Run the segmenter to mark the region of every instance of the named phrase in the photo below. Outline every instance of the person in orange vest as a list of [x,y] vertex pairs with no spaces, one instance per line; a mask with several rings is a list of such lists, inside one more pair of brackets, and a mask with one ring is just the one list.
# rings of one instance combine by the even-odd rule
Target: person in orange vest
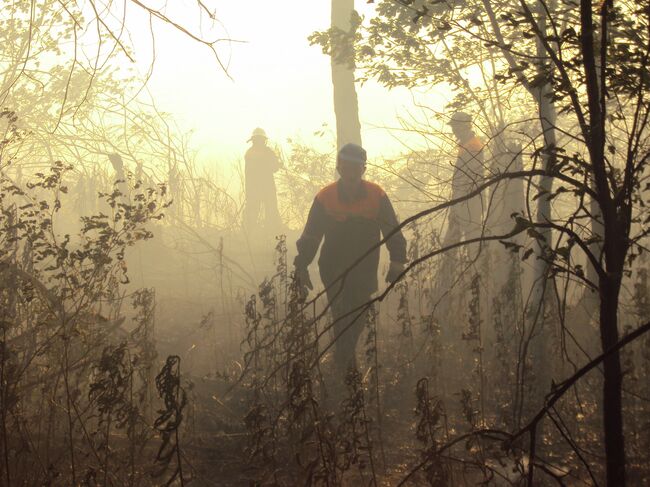
[[278,209],[276,189],[274,174],[280,167],[280,163],[276,154],[267,144],[268,139],[264,130],[256,127],[249,140],[252,144],[245,154],[245,194],[246,200],[244,212],[244,227],[249,230],[256,228],[259,222],[261,208],[264,212],[263,224],[267,229],[276,230],[281,227],[281,219]]
[[[389,198],[380,186],[363,179],[366,168],[367,152],[357,144],[346,144],[339,151],[337,157],[337,169],[340,179],[319,191],[311,207],[303,233],[297,242],[298,254],[294,262],[296,279],[304,288],[314,289],[307,268],[314,258],[322,240],[323,244],[318,262],[321,280],[325,286],[334,321],[333,330],[336,341],[334,347],[334,360],[337,367],[344,370],[356,366],[356,346],[366,321],[366,312],[353,311],[369,301],[372,295],[378,288],[377,276],[380,250],[376,248],[355,266],[350,267],[380,241],[380,234],[386,236],[398,226],[398,220]],[[387,283],[395,281],[403,271],[406,260],[406,241],[400,230],[386,242],[390,257],[390,265],[386,278]]]
[[[455,137],[458,141],[458,153],[452,180],[452,199],[459,198],[472,191],[484,180],[484,167],[483,144],[473,131],[471,116],[464,112],[456,112],[451,118],[449,124]],[[478,195],[470,199],[452,206],[450,210],[448,228],[444,240],[445,246],[459,241],[461,234],[467,239],[478,237],[481,233],[483,206],[482,197]]]

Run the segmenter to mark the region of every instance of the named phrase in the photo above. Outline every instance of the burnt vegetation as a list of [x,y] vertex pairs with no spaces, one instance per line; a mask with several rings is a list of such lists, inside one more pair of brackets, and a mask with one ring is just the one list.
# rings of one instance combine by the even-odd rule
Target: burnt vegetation
[[[332,358],[338,340],[325,289],[305,290],[293,270],[294,247],[314,195],[334,178],[335,140],[328,154],[297,140],[287,141],[275,179],[282,228],[261,224],[242,229],[246,195],[195,158],[190,139],[142,93],[147,80],[121,73],[116,66],[134,56],[121,31],[127,22],[127,8],[74,2],[4,2],[0,18],[0,486],[279,486],[650,485],[650,213],[650,3],[606,1],[375,0],[371,16],[349,11],[355,2],[334,1],[332,27],[309,38],[332,58],[338,101],[354,94],[354,78],[397,89],[445,86],[450,98],[445,114],[423,105],[402,120],[401,131],[418,134],[428,149],[408,149],[393,158],[372,157],[366,178],[381,185],[394,201],[408,245],[408,261],[402,273],[346,316],[366,319],[353,366],[344,371]],[[458,110],[474,114],[474,129],[482,140],[483,177],[464,193],[451,192],[457,146],[443,124]],[[219,66],[218,41],[195,34],[196,29],[136,0],[126,4],[213,53]],[[450,215],[473,198],[481,199],[480,228],[473,234]],[[360,123],[337,106],[338,139]],[[194,13],[217,21],[210,7],[198,1]],[[343,283],[365,255],[336,280]],[[80,54],[90,44],[97,48],[95,55]],[[389,267],[382,253],[381,273]]]

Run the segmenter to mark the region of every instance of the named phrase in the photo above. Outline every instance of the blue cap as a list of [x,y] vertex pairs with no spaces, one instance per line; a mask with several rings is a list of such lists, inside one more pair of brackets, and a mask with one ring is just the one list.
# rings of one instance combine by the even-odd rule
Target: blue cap
[[361,164],[365,164],[367,160],[367,154],[365,150],[360,146],[356,144],[352,143],[348,143],[340,148],[337,155],[338,159],[343,161]]

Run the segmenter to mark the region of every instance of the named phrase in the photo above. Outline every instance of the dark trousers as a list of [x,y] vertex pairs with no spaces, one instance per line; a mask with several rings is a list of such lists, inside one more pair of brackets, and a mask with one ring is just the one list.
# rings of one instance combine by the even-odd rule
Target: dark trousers
[[359,286],[353,286],[345,285],[342,290],[339,284],[335,284],[327,293],[334,322],[333,326],[334,352],[334,359],[336,366],[344,372],[351,366],[356,368],[356,347],[367,321],[367,310],[357,309],[371,299],[371,294]]
[[265,227],[275,229],[281,225],[281,218],[278,209],[276,190],[274,184],[270,184],[255,186],[248,184],[246,194],[246,202],[244,212],[244,226],[248,229],[253,229],[257,227],[259,223],[261,210],[263,209],[263,218],[262,222]]

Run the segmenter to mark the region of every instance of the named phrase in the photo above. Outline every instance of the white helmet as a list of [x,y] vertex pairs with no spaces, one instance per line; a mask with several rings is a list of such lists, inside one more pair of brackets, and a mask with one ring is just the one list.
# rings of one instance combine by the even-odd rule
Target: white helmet
[[257,137],[260,137],[266,139],[268,139],[267,135],[264,129],[258,127],[254,129],[249,140],[250,142],[253,138]]

